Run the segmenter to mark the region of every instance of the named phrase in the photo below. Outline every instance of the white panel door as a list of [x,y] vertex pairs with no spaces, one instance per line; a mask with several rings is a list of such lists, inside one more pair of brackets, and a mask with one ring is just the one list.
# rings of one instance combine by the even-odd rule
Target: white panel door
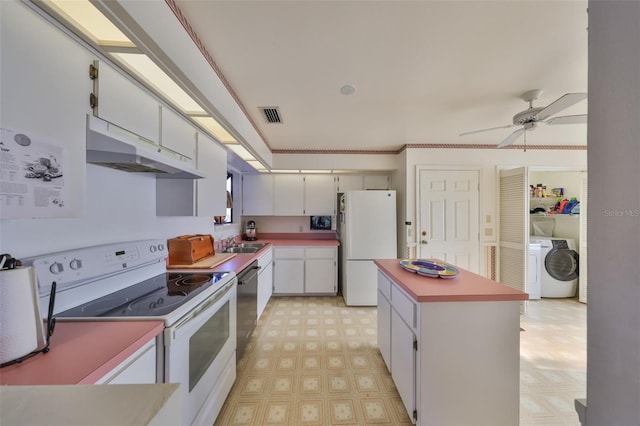
[[468,270],[478,273],[479,269],[480,248],[479,239],[479,174],[477,170],[445,170],[419,169],[418,182],[419,199],[418,206],[418,257],[423,258],[433,258],[440,259]]
[[499,282],[525,292],[525,286],[527,274],[529,213],[528,171],[526,167],[516,168],[517,169],[504,170],[500,172],[500,189],[499,193],[500,201],[499,215],[500,219],[499,227],[500,232],[498,264]]

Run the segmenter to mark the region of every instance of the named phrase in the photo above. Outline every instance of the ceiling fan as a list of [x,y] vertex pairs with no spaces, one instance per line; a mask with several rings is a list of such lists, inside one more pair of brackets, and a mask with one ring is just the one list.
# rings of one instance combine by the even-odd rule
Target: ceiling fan
[[552,124],[581,124],[587,122],[587,114],[564,116],[548,118],[579,102],[587,98],[587,93],[567,93],[545,107],[534,107],[533,102],[542,92],[541,88],[523,93],[521,97],[524,101],[529,103],[529,108],[520,112],[513,116],[513,124],[509,125],[490,128],[473,131],[460,134],[460,136],[494,130],[523,126],[510,134],[501,142],[497,145],[498,149],[512,144],[524,133],[535,129],[539,123]]

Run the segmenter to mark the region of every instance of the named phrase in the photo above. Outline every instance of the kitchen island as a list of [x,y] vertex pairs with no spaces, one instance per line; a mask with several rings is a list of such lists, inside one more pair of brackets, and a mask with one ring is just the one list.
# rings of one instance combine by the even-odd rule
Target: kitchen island
[[419,275],[401,268],[399,259],[379,259],[374,261],[378,268],[378,342],[379,348],[409,415],[418,425],[514,425],[519,423],[519,319],[521,302],[528,299],[528,294],[457,267],[460,272],[455,278],[443,279]]

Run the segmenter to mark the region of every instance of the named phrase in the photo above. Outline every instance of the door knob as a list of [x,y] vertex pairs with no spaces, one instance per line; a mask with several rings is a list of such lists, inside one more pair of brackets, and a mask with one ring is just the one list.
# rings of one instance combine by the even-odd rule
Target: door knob
[[421,240],[420,243],[423,244],[428,244],[428,241],[425,240]]

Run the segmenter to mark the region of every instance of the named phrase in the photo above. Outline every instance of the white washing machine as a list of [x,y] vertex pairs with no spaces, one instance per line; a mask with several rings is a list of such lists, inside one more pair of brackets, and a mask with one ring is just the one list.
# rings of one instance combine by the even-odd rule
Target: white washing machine
[[528,267],[528,273],[526,287],[526,291],[529,295],[529,300],[541,299],[541,280],[543,259],[541,255],[541,245],[538,243],[530,243],[528,255],[529,256]]
[[579,255],[576,249],[575,241],[571,239],[551,237],[530,236],[530,243],[535,243],[540,244],[542,262],[541,283],[541,297],[556,298],[575,297],[578,282],[579,270]]

